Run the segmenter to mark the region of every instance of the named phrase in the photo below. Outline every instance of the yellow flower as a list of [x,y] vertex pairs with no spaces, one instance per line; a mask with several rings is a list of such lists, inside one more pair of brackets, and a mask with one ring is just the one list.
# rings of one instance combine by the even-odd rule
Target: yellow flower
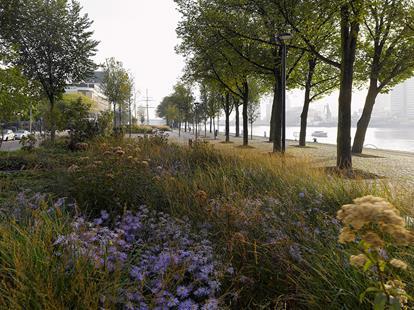
[[397,259],[392,259],[390,262],[390,264],[394,267],[399,269],[406,270],[408,266],[407,265],[404,261]]
[[342,229],[340,234],[339,237],[339,242],[343,244],[350,242],[351,242],[355,241],[356,236],[355,234],[350,228],[346,227]]
[[350,258],[350,264],[355,267],[363,267],[366,263],[368,260],[368,259],[364,254],[361,254],[357,255],[352,255]]
[[363,235],[363,240],[364,240],[368,243],[374,247],[382,247],[384,244],[383,240],[375,233],[373,232],[367,232],[367,233]]
[[[414,241],[414,236],[410,231],[405,228],[405,222],[400,213],[395,207],[384,199],[379,197],[369,196],[355,199],[353,204],[344,205],[337,213],[337,218],[342,221],[345,227],[351,227],[354,234],[359,232],[364,233],[363,239],[375,247],[380,247],[384,244],[380,237],[372,231],[373,224],[380,228],[382,232],[389,234],[394,240],[397,245],[408,245]],[[349,230],[345,230],[341,233],[340,240],[341,243],[353,241],[355,240]]]

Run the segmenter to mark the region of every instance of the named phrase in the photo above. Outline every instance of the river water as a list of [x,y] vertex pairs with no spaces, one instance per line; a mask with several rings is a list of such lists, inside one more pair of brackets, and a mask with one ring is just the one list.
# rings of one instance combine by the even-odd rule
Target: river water
[[[403,151],[414,152],[414,129],[408,128],[369,128],[366,136],[365,143],[366,148],[394,150]],[[333,127],[309,127],[307,131],[307,141],[313,142],[312,133],[316,131],[323,131],[329,133],[327,138],[316,137],[318,143],[336,144],[337,134],[337,128]],[[269,135],[270,127],[268,126],[253,126],[253,135],[264,137]],[[286,139],[293,140],[298,139],[300,130],[300,127],[287,127],[286,134]],[[235,134],[235,126],[230,126],[230,132]],[[352,137],[354,137],[357,128],[352,128]],[[224,131],[224,126],[220,123],[220,132]]]

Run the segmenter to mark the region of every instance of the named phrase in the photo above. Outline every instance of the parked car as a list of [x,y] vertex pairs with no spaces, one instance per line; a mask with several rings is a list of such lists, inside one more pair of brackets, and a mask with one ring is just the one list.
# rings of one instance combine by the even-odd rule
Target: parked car
[[4,141],[10,141],[15,139],[15,135],[12,130],[8,129],[6,129],[2,131],[3,142]]
[[30,132],[26,130],[18,130],[15,134],[15,139],[20,140],[24,137],[26,137],[27,138],[30,134]]

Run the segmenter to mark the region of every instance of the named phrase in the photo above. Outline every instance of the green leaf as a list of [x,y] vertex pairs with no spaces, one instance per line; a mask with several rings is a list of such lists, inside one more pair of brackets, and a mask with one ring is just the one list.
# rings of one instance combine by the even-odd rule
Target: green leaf
[[387,302],[387,298],[385,294],[381,293],[377,294],[376,294],[374,302],[374,310],[384,310]]
[[401,310],[401,305],[399,299],[395,298],[392,298],[390,302],[389,309],[392,310]]
[[365,264],[363,270],[364,272],[368,271],[371,266],[373,266],[373,262],[370,260],[368,260]]
[[375,287],[371,287],[367,288],[364,292],[360,294],[360,297],[359,298],[361,303],[363,301],[367,293],[374,292],[382,292],[381,290]]

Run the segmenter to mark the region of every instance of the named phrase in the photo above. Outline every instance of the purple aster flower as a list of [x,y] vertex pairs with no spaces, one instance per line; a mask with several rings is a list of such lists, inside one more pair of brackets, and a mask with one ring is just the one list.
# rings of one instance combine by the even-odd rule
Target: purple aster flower
[[194,295],[197,297],[205,297],[209,295],[210,294],[210,290],[208,288],[204,287],[201,287],[196,290],[195,289]]
[[144,276],[142,272],[139,267],[133,265],[130,271],[130,275],[134,280],[141,281],[144,279]]
[[183,286],[179,286],[176,291],[178,296],[182,298],[184,298],[188,297],[191,292],[191,289],[187,287]]
[[94,220],[94,224],[98,226],[102,224],[103,222],[104,221],[100,218],[98,218]]
[[109,214],[106,210],[102,210],[101,213],[101,219],[105,221],[105,220],[109,219]]
[[191,299],[188,299],[182,302],[178,305],[178,310],[198,310],[198,305],[194,303]]

